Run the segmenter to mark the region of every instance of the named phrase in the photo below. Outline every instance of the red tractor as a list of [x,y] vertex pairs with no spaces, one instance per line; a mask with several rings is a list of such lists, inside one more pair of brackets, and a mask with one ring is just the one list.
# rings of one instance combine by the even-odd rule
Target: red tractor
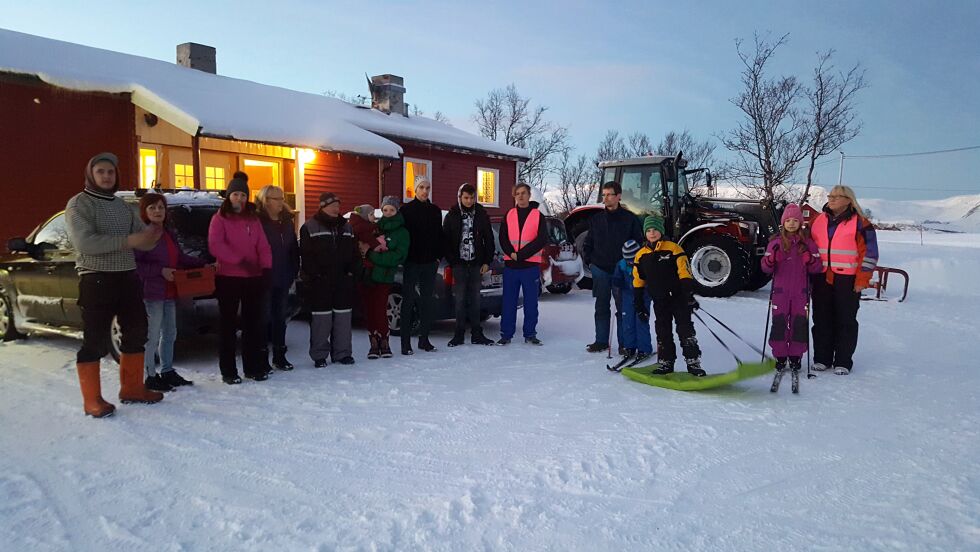
[[[623,187],[622,205],[642,218],[650,214],[661,214],[665,219],[666,237],[682,246],[688,253],[696,292],[702,296],[721,297],[731,296],[743,289],[754,290],[763,287],[770,277],[761,271],[759,262],[771,236],[777,232],[782,205],[771,205],[762,200],[697,197],[691,194],[688,187],[688,178],[701,173],[711,189],[711,172],[705,168],[687,169],[687,162],[679,152],[676,157],[652,156],[601,162],[602,182],[616,181]],[[603,209],[602,203],[577,206],[564,221],[580,253],[587,232],[589,219]],[[579,283],[584,287],[591,286],[590,274]]]

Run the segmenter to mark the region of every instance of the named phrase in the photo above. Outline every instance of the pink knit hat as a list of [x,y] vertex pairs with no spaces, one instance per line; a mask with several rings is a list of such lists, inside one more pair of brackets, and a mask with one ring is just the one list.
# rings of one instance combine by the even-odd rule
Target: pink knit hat
[[780,224],[783,224],[787,220],[791,218],[798,220],[802,224],[804,221],[801,208],[797,204],[791,203],[786,206],[783,213],[781,217]]

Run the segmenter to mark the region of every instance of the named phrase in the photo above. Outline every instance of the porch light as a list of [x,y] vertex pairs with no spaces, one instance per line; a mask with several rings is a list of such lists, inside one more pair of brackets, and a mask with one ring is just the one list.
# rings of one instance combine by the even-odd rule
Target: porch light
[[302,164],[307,164],[313,161],[316,157],[316,153],[313,149],[301,148],[298,151],[298,159]]

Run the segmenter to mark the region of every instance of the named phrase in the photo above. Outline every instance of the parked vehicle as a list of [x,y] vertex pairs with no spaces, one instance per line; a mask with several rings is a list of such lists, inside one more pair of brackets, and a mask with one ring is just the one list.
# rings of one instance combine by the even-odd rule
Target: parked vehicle
[[[623,188],[622,204],[631,211],[641,216],[655,213],[664,216],[667,231],[665,237],[680,244],[688,254],[697,293],[705,296],[724,297],[733,295],[742,289],[755,290],[765,285],[771,278],[760,269],[760,261],[770,238],[777,232],[782,206],[769,204],[762,200],[695,197],[689,193],[687,176],[703,172],[710,188],[712,176],[707,168],[687,169],[687,162],[679,152],[676,157],[652,156],[602,162],[598,165],[603,171],[602,182],[617,181]],[[602,204],[589,204],[575,209],[564,219],[580,252],[588,229],[588,220],[603,209]],[[590,275],[579,284],[590,288]]]
[[[545,215],[544,219],[547,229],[548,241],[542,250],[543,259],[540,266],[542,287],[554,294],[567,294],[579,280],[584,277],[585,269],[583,262],[574,243],[569,239],[564,222],[559,218]],[[499,251],[499,221],[492,224],[495,235],[495,240]]]
[[[76,254],[68,237],[64,211],[50,217],[25,238],[14,238],[8,241],[8,254],[0,256],[0,338],[11,340],[32,332],[47,332],[81,338],[82,326],[81,310],[78,306],[78,277],[75,267]],[[184,191],[168,195],[169,224],[173,226],[179,245],[185,253],[213,262],[207,248],[207,234],[211,218],[221,205],[222,198],[213,193]],[[178,337],[216,331],[218,320],[217,301],[211,296],[178,300],[177,319]],[[118,196],[137,211],[140,192],[119,192]],[[120,334],[114,322],[110,350],[113,356],[118,359]]]

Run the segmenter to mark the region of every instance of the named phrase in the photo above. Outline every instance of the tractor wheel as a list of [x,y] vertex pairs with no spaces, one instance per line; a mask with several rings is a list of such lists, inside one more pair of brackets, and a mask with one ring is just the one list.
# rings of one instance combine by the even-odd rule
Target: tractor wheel
[[695,238],[686,244],[695,291],[699,295],[710,297],[728,297],[745,288],[751,273],[751,258],[748,251],[734,238],[719,234],[706,234]]
[[760,289],[770,282],[773,276],[763,271],[758,266],[754,266],[755,270],[749,279],[748,283],[744,289],[748,291],[754,291]]
[[572,283],[561,283],[559,284],[553,284],[546,287],[548,291],[553,294],[566,294],[570,292],[572,288]]

